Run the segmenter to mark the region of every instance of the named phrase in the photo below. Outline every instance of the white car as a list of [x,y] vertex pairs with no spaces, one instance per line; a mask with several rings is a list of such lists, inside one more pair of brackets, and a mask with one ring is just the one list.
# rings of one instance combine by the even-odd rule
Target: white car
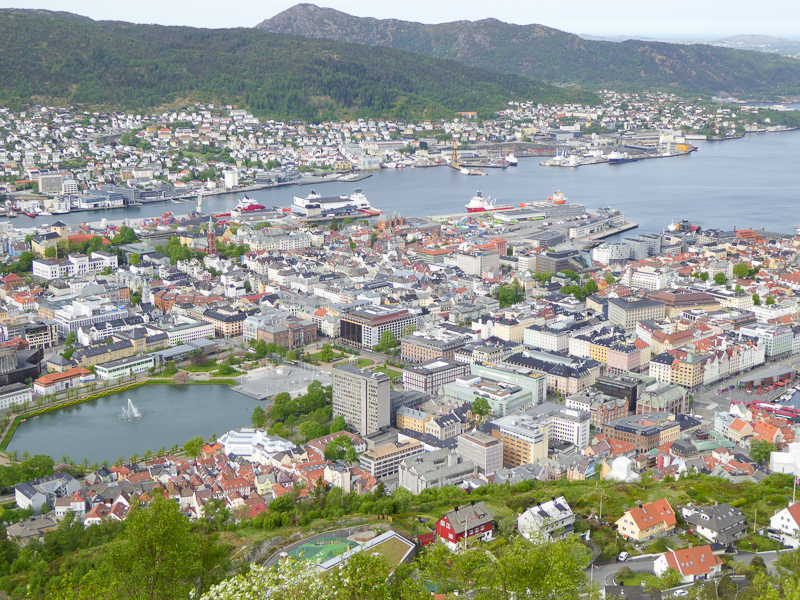
[[673,597],[684,597],[688,596],[688,591],[683,589],[682,589],[674,591],[673,593]]
[[618,562],[623,562],[627,561],[630,556],[628,552],[624,551],[618,555]]

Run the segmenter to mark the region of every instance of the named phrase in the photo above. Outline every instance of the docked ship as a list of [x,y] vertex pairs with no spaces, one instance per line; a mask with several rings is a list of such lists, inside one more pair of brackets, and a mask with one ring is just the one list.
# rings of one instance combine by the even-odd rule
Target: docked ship
[[514,154],[509,152],[505,157],[505,161],[508,166],[517,166],[518,164],[518,160],[515,156]]
[[305,198],[295,196],[290,208],[293,218],[304,220],[322,220],[351,217],[356,218],[367,216],[378,216],[383,212],[372,207],[361,188],[356,188],[351,196],[342,195],[338,196],[324,197],[313,190]]
[[473,198],[465,206],[468,213],[489,212],[493,211],[508,210],[512,209],[513,207],[509,205],[496,205],[496,199],[492,199],[489,197],[484,198],[481,191],[479,189]]
[[609,165],[610,164],[620,164],[638,161],[638,158],[632,156],[625,152],[613,151],[607,155]]
[[564,205],[568,199],[560,190],[556,190],[552,195],[547,197],[545,203],[540,202],[526,203],[520,203],[520,208],[530,207],[538,205],[547,204]]
[[254,199],[244,196],[233,210],[240,212],[247,212],[257,210],[263,210],[267,208],[258,202]]

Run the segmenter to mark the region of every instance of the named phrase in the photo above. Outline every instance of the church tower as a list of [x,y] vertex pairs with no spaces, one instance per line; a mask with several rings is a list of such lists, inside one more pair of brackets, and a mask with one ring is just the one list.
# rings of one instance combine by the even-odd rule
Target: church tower
[[216,255],[217,253],[216,234],[212,220],[211,216],[209,216],[209,221],[207,233],[207,247],[206,251],[208,255]]

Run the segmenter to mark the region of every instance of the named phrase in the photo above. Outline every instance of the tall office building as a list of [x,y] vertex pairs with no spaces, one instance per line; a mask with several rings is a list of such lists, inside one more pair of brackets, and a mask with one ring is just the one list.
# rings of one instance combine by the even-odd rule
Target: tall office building
[[390,379],[386,374],[365,370],[349,365],[341,365],[333,369],[333,391],[332,404],[334,417],[342,415],[351,431],[362,436],[369,435],[390,424],[391,419],[390,408]]

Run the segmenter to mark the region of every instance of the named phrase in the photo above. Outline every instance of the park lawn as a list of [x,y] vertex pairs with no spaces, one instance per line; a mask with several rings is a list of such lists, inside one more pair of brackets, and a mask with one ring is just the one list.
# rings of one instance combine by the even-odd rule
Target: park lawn
[[363,358],[359,358],[357,362],[357,365],[362,368],[370,365],[374,364],[374,361],[370,359]]
[[402,376],[401,372],[389,368],[384,365],[380,367],[375,368],[374,371],[384,373],[388,375],[392,381],[397,378]]

